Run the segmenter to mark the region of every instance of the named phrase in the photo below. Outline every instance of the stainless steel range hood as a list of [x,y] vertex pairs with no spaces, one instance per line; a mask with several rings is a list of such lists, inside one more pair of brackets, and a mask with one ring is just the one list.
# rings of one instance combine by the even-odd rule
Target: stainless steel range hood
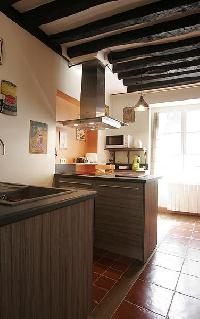
[[[82,129],[96,130],[97,129],[108,129],[119,128],[125,124],[120,121],[104,115],[105,113],[105,68],[99,60],[94,60],[83,63],[82,68],[81,94],[80,101],[80,119],[60,121],[64,126],[72,127],[76,127]],[[97,115],[100,114],[100,116]]]

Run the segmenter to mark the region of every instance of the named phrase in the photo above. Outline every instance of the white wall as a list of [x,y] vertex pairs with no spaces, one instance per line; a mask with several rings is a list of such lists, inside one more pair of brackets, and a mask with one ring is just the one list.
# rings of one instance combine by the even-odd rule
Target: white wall
[[[148,162],[150,161],[151,143],[151,114],[153,110],[153,104],[160,103],[172,102],[177,101],[184,101],[190,99],[200,99],[200,87],[186,87],[184,88],[174,89],[168,90],[147,92],[144,94],[145,100],[149,103],[152,108],[150,106],[150,111],[146,112],[136,112],[136,119],[135,123],[131,123],[128,127],[123,127],[118,130],[112,130],[106,131],[107,135],[128,134],[133,136],[133,141],[141,140],[143,144],[148,150]],[[134,93],[130,94],[122,94],[112,95],[111,102],[111,116],[120,120],[123,120],[123,108],[127,106],[134,106],[139,98],[139,93]],[[126,162],[126,156],[121,153],[118,153],[116,160],[119,162]]]
[[[6,148],[6,156],[0,155],[0,181],[13,182],[40,185],[51,185],[55,167],[55,155],[54,155],[56,135],[56,90],[58,89],[76,98],[80,96],[80,75],[73,69],[69,70],[65,61],[39,41],[10,20],[0,12],[0,24],[1,36],[4,42],[4,61],[0,68],[0,80],[7,80],[11,81],[17,85],[18,113],[17,117],[0,114],[0,137],[4,141]],[[29,154],[29,130],[30,120],[40,121],[48,124],[48,154]]]

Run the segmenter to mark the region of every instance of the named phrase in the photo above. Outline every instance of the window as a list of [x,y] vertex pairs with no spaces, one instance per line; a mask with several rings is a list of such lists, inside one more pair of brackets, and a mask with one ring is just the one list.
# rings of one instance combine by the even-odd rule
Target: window
[[161,112],[159,114],[159,127],[156,142],[156,166],[155,164],[156,174],[161,175],[170,180],[179,180],[183,182],[200,182],[200,109],[196,110],[189,110]]

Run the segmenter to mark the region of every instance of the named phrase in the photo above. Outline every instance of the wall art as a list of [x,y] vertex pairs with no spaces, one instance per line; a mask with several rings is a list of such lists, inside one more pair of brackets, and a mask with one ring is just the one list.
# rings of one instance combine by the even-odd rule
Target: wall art
[[81,141],[85,141],[86,139],[86,130],[85,129],[81,129],[77,128],[76,131],[76,139]]
[[127,107],[123,108],[123,122],[127,123],[134,122],[135,122],[135,112],[133,107]]
[[0,65],[4,64],[3,63],[3,40],[4,39],[0,38]]
[[0,106],[1,104],[1,108],[0,112],[1,112],[8,115],[17,115],[17,89],[16,85],[9,81],[3,80],[1,82],[1,101]]
[[30,121],[30,126],[29,145],[29,152],[35,154],[46,154],[47,152],[47,148],[48,130],[48,125],[45,123],[33,121]]

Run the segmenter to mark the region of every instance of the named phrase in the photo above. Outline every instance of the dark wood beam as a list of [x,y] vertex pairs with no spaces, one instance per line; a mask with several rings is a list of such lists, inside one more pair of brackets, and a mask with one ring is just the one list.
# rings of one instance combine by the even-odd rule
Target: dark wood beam
[[121,45],[151,41],[168,38],[173,36],[177,36],[190,33],[191,32],[198,31],[200,27],[200,13],[196,13],[186,17],[177,19],[174,21],[163,22],[158,24],[140,29],[125,32],[115,35],[109,36],[82,44],[71,47],[67,49],[67,53],[69,56],[71,58],[97,52],[103,49]]
[[19,1],[20,0],[1,0],[0,3],[0,11],[7,8],[15,3]]
[[173,63],[165,65],[152,67],[142,68],[138,70],[134,70],[127,72],[122,72],[118,74],[118,78],[121,79],[127,79],[133,77],[140,76],[138,75],[157,74],[167,72],[167,71],[172,73],[175,72],[182,71],[186,70],[190,68],[195,68],[200,66],[200,59],[195,59],[197,60],[183,62],[177,63]]
[[200,0],[191,0],[188,4],[188,0],[183,0],[171,1],[161,0],[161,1],[140,7],[118,14],[112,16],[98,21],[93,22],[71,30],[55,34],[50,37],[52,41],[54,41],[59,44],[64,43],[71,42],[87,38],[114,31],[132,26],[140,24],[154,21],[158,21],[160,18],[167,17],[172,14],[182,13],[189,12],[196,9],[200,9]]
[[[155,74],[143,75],[142,78],[143,83],[148,82],[154,81],[155,80],[159,81],[160,80],[169,78],[171,76],[172,78],[179,77],[186,77],[194,74],[194,76],[198,73],[200,73],[200,68],[196,67],[195,69],[191,70],[180,71],[173,73],[166,72],[164,73]],[[136,76],[138,77],[133,77],[126,79],[123,80],[123,84],[126,86],[130,86],[136,84],[141,83],[141,76]]]
[[200,49],[195,49],[197,50],[192,50],[188,52],[172,54],[156,57],[152,57],[144,59],[140,59],[132,61],[130,61],[122,63],[117,63],[113,65],[113,72],[116,73],[123,72],[149,67],[166,64],[171,62],[175,63],[187,61],[191,61],[193,59],[200,58]]
[[150,57],[164,55],[162,54],[180,53],[191,50],[196,48],[200,48],[200,38],[198,35],[197,37],[193,37],[188,39],[175,41],[175,42],[166,43],[162,44],[150,45],[142,47],[125,50],[117,52],[110,52],[108,55],[108,59],[111,64],[114,64],[119,62],[123,62],[136,59],[137,58],[150,56],[152,56]]
[[22,17],[24,21],[29,23],[29,25],[36,27],[42,24],[48,23],[61,18],[69,16],[96,6],[98,5],[117,0],[75,0],[71,1],[61,0],[55,0],[57,1],[50,2],[23,13]]
[[[177,86],[194,84],[199,83],[200,85],[200,75],[199,77],[193,78],[194,77],[183,79],[170,80],[163,82],[165,81],[159,82],[159,81],[157,82],[146,84],[142,86],[143,90],[148,90],[164,88],[172,87]],[[140,85],[132,85],[127,88],[127,93],[135,92],[140,91],[141,87]]]
[[57,53],[60,55],[62,55],[61,47],[52,43],[49,42],[48,37],[43,31],[38,28],[33,28],[31,27],[27,24],[22,21],[21,17],[21,13],[12,7],[10,7],[2,11],[3,13],[13,21],[17,23],[17,24],[37,38],[46,45],[52,49]]

